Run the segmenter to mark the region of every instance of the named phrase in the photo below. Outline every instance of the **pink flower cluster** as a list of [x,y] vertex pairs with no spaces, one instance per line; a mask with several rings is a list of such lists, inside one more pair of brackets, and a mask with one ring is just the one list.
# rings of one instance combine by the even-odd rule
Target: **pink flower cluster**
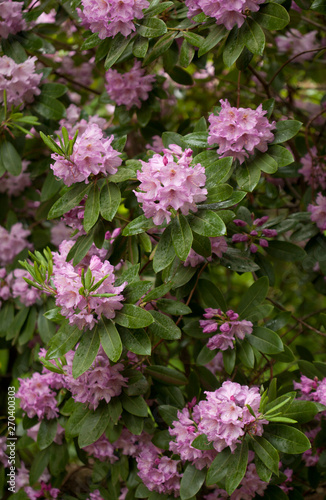
[[311,379],[301,374],[300,382],[293,382],[294,387],[296,390],[300,390],[302,394],[300,399],[310,400],[326,405],[326,377],[321,381],[319,381],[316,376],[315,379]]
[[184,408],[182,411],[178,411],[178,419],[172,423],[173,427],[168,429],[171,436],[175,436],[175,441],[171,441],[169,448],[173,453],[179,455],[182,460],[191,462],[196,468],[200,470],[212,463],[216,455],[216,450],[208,450],[204,451],[198,450],[191,445],[194,439],[203,434],[196,429],[199,422],[193,419],[188,408]]
[[209,129],[208,144],[212,145],[219,144],[218,154],[222,157],[231,156],[242,164],[249,155],[253,155],[256,149],[262,152],[266,152],[268,147],[267,144],[273,140],[274,136],[271,130],[275,128],[275,122],[269,123],[268,119],[264,116],[268,111],[263,110],[261,103],[256,109],[231,107],[228,100],[220,100],[221,106],[221,110],[218,115],[210,114],[208,119],[210,123]]
[[83,11],[78,8],[77,11],[82,21],[83,26],[90,30],[94,33],[98,33],[99,38],[104,39],[107,37],[115,37],[116,33],[120,33],[126,37],[133,31],[135,31],[135,27],[133,22],[134,18],[141,19],[144,15],[142,10],[149,6],[148,0],[125,0],[122,2],[118,0],[82,0]]
[[302,168],[297,171],[304,176],[304,180],[314,189],[316,189],[320,186],[322,189],[326,189],[326,165],[321,161],[317,159],[318,152],[315,146],[310,149],[313,157],[308,152],[301,160]]
[[59,494],[61,493],[59,489],[55,488],[52,487],[51,484],[47,484],[43,482],[41,482],[41,487],[38,491],[29,486],[25,487],[24,489],[29,499],[30,500],[36,500],[46,498],[57,499]]
[[83,448],[83,450],[93,457],[103,462],[108,462],[112,464],[117,460],[118,460],[118,456],[114,456],[115,447],[110,442],[104,433],[97,441]]
[[161,450],[151,443],[147,443],[136,458],[138,469],[138,474],[147,488],[151,491],[155,491],[162,494],[174,494],[175,497],[179,496],[181,474],[178,471],[178,467],[179,461],[171,459],[167,456],[161,455]]
[[318,448],[314,446],[314,441],[316,437],[322,429],[320,425],[318,425],[318,426],[313,429],[312,429],[307,432],[305,432],[306,436],[310,441],[312,446],[313,447],[303,453],[302,458],[302,459],[305,463],[306,468],[307,467],[312,467],[316,466],[319,461],[321,453],[324,451],[325,447],[318,447]]
[[[65,241],[59,246],[59,252],[53,253],[53,282],[56,289],[56,305],[61,306],[61,314],[69,319],[69,324],[75,324],[81,330],[85,327],[92,329],[101,315],[111,319],[115,317],[115,311],[120,310],[123,306],[121,302],[124,299],[121,293],[127,284],[126,282],[118,287],[114,286],[115,279],[114,268],[106,259],[103,263],[97,255],[92,255],[89,262],[88,267],[91,271],[94,283],[98,283],[102,278],[106,277],[100,286],[93,292],[88,291],[82,294],[81,290],[83,287],[81,276],[83,266],[88,264],[82,261],[78,267],[74,267],[71,262],[66,262],[66,258],[73,242]],[[114,294],[114,296],[108,297],[98,297],[97,294]]]
[[96,175],[100,173],[106,175],[115,173],[122,162],[118,155],[121,154],[110,145],[114,138],[113,134],[110,138],[104,138],[102,130],[96,123],[89,124],[81,136],[78,136],[71,155],[68,160],[54,152],[51,156],[55,162],[51,167],[55,176],[61,179],[68,186],[78,182],[82,182],[89,183],[88,179],[91,174]]
[[36,416],[41,420],[45,418],[49,419],[56,418],[59,413],[57,405],[56,394],[50,387],[56,388],[60,376],[54,373],[50,373],[41,374],[37,372],[34,372],[31,378],[27,378],[23,379],[19,378],[20,386],[15,396],[20,399],[20,406],[30,419]]
[[141,68],[141,62],[136,60],[133,67],[129,72],[121,73],[114,69],[109,69],[106,73],[106,83],[105,87],[110,98],[118,105],[125,105],[128,110],[133,106],[140,108],[141,106],[141,101],[146,101],[148,98],[148,94],[152,89],[152,85],[155,80],[155,75],[145,75],[145,69]]
[[22,10],[24,7],[24,3],[10,0],[0,0],[0,37],[6,39],[8,38],[9,34],[15,35],[17,33],[25,29],[26,25],[22,15]]
[[11,297],[19,299],[21,303],[28,307],[34,304],[40,297],[41,292],[37,289],[29,285],[24,279],[24,277],[30,279],[30,274],[26,271],[22,269],[16,269],[9,273],[6,277],[6,272],[5,268],[0,268],[0,299],[6,301]]
[[19,253],[25,248],[31,249],[32,245],[27,241],[27,237],[31,234],[29,230],[24,229],[22,223],[16,223],[11,227],[10,231],[6,230],[4,227],[0,226],[0,265],[6,265],[10,264]]
[[219,309],[206,308],[204,316],[206,320],[200,320],[200,325],[203,329],[203,333],[211,333],[219,330],[219,333],[210,338],[207,344],[207,347],[212,350],[216,349],[225,350],[234,348],[234,341],[236,337],[242,340],[246,334],[252,334],[253,325],[252,322],[245,320],[239,320],[239,315],[232,310],[230,310],[224,313]]
[[8,104],[17,106],[23,103],[29,103],[33,101],[35,95],[39,95],[41,91],[38,87],[41,81],[42,75],[35,72],[36,57],[30,57],[25,61],[21,63],[17,63],[8,56],[5,55],[0,58],[0,103],[3,103],[3,90],[6,90],[7,94],[7,100]]
[[103,398],[108,404],[112,398],[120,395],[123,387],[127,386],[127,379],[120,373],[124,368],[123,363],[118,363],[111,365],[107,356],[101,347],[91,367],[84,373],[75,379],[72,374],[72,365],[75,352],[70,350],[66,355],[67,366],[64,367],[66,374],[63,378],[63,384],[72,394],[75,401],[83,403],[87,403],[90,409],[95,410]]
[[[231,381],[225,381],[220,388],[213,392],[205,392],[207,399],[199,402],[193,409],[193,420],[198,423],[197,428],[200,434],[205,434],[217,452],[222,451],[225,447],[230,447],[231,451],[235,450],[242,437],[250,430],[251,434],[261,436],[263,432],[263,425],[268,423],[264,420],[259,420],[260,416],[259,409],[261,397],[259,393],[259,387],[254,387],[250,388]],[[246,405],[250,405],[255,415],[251,414]]]
[[212,492],[205,496],[204,495],[204,500],[220,500],[224,499],[235,500],[250,500],[254,498],[258,495],[263,496],[264,492],[268,485],[268,483],[262,481],[258,475],[255,464],[253,463],[254,455],[253,451],[249,451],[249,457],[247,469],[245,475],[241,481],[239,487],[229,496],[225,490],[221,489],[216,489]]
[[86,500],[104,500],[102,496],[101,495],[99,490],[94,490],[91,494],[90,492],[90,497]]
[[316,223],[317,227],[323,231],[326,230],[326,197],[324,196],[320,193],[318,193],[316,200],[316,205],[310,204],[309,204],[307,208],[308,210],[311,214],[311,220]]
[[[247,232],[237,233],[232,236],[232,242],[235,243],[244,242],[249,248],[251,253],[256,253],[258,250],[258,246],[265,248],[269,246],[269,244],[266,238],[272,238],[276,237],[278,233],[275,229],[271,229],[264,227],[266,224],[269,218],[268,216],[264,216],[253,220],[252,226],[249,229],[249,233]],[[249,227],[248,223],[240,219],[234,219],[232,222],[239,227],[245,228]]]
[[259,4],[264,3],[264,0],[214,0],[216,1],[208,0],[186,0],[185,3],[189,10],[188,15],[190,19],[198,14],[204,12],[206,16],[215,18],[218,25],[224,25],[227,30],[231,30],[237,23],[237,27],[241,27],[245,20],[246,16],[246,11],[257,12],[259,9]]
[[[228,246],[226,241],[224,237],[220,236],[221,237],[210,237],[211,246],[212,254],[214,254],[221,259],[223,253],[227,251]],[[195,267],[199,264],[205,262],[206,260],[210,262],[212,261],[212,257],[205,258],[197,253],[192,249],[191,249],[185,262],[184,261],[184,266],[188,266]]]
[[0,178],[0,193],[6,193],[10,196],[14,196],[15,197],[20,195],[25,189],[27,187],[31,186],[32,182],[30,176],[26,171],[28,166],[30,162],[23,160],[22,163],[22,171],[17,177],[7,172]]
[[143,204],[143,210],[147,218],[153,217],[153,221],[155,225],[161,225],[165,218],[168,223],[171,219],[171,208],[177,211],[180,210],[186,216],[191,209],[195,213],[197,210],[196,203],[202,202],[206,199],[207,191],[204,187],[206,181],[205,170],[199,163],[193,166],[190,165],[192,161],[192,149],[187,149],[183,152],[181,147],[176,145],[170,145],[170,149],[163,149],[164,156],[155,153],[148,163],[141,161],[142,165],[142,170],[137,172],[137,178],[141,182],[139,189],[143,192],[135,192],[138,202]]
[[[284,35],[275,37],[277,48],[280,53],[289,53],[292,57],[304,52],[318,48],[318,43],[316,39],[317,31],[310,31],[303,35],[299,30],[295,29],[291,29]],[[307,60],[312,60],[313,54],[311,53],[305,53],[295,58],[293,62],[296,63],[301,63]]]

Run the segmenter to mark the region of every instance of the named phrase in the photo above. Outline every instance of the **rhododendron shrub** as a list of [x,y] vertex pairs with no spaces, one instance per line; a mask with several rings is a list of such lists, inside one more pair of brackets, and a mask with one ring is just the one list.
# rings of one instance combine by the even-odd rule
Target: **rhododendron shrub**
[[0,0],[0,374],[1,378],[0,473],[0,500],[125,500],[312,499],[326,495],[326,154],[325,33],[326,9],[324,0],[169,0],[65,0],[61,2]]

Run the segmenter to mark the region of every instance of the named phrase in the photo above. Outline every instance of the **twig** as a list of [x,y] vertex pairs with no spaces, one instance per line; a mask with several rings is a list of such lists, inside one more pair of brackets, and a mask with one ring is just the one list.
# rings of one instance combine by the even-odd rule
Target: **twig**
[[283,69],[286,65],[290,63],[298,57],[305,54],[314,52],[318,52],[324,50],[326,50],[326,46],[323,46],[317,49],[312,49],[305,51],[299,53],[289,59],[284,63],[281,66],[276,72],[268,83],[267,82],[268,88]]

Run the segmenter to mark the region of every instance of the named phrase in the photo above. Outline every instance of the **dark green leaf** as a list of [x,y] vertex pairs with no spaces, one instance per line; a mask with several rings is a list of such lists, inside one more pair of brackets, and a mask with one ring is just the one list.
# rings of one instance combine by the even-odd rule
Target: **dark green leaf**
[[2,141],[0,144],[0,168],[6,170],[11,174],[15,176],[20,175],[22,168],[22,164],[20,156],[11,142],[7,141]]
[[230,32],[224,46],[223,57],[224,64],[229,67],[233,65],[240,55],[244,47],[245,43],[243,39],[242,33],[236,25]]
[[154,321],[148,328],[149,332],[163,339],[170,340],[176,340],[181,338],[181,331],[176,325],[172,319],[165,315],[155,310],[151,310],[150,313],[154,319]]
[[311,448],[310,442],[308,438],[302,432],[295,428],[288,425],[274,424],[269,424],[266,429],[264,436],[275,448],[284,453],[291,454],[300,454],[306,451]]
[[51,219],[57,218],[61,216],[65,213],[69,211],[80,203],[80,202],[85,196],[87,194],[90,187],[89,185],[85,185],[85,183],[80,183],[75,185],[60,198],[54,204],[49,211],[48,218]]
[[276,449],[272,446],[270,442],[263,437],[253,436],[253,447],[256,454],[261,460],[265,466],[269,468],[272,472],[278,476],[279,472],[279,455]]
[[190,74],[182,68],[178,66],[175,66],[172,70],[169,75],[174,81],[182,85],[191,85],[193,84],[193,80]]
[[88,331],[84,332],[74,356],[72,368],[72,373],[74,378],[76,378],[88,370],[94,361],[98,352],[100,344],[100,340],[98,332],[98,328],[96,324],[92,331]]
[[262,55],[264,51],[265,45],[265,36],[263,31],[257,22],[252,19],[248,18],[247,17],[243,30],[242,38],[247,48],[254,54]]
[[120,190],[117,185],[113,183],[104,184],[104,185],[101,191],[100,200],[100,212],[102,216],[105,220],[112,221],[119,207],[121,199],[121,194]]
[[277,162],[279,168],[286,166],[292,163],[293,163],[294,159],[292,154],[289,150],[284,147],[276,145],[274,146],[270,146],[268,150],[268,154]]
[[269,245],[266,249],[266,251],[269,255],[278,259],[290,262],[301,261],[306,257],[306,252],[300,247],[292,243],[284,241],[269,241]]
[[279,144],[287,141],[296,135],[299,131],[303,123],[295,120],[287,120],[285,121],[280,121],[276,123],[276,132],[272,144]]
[[223,352],[223,362],[224,368],[227,374],[231,375],[234,369],[236,360],[236,353],[234,349],[228,349],[224,351]]
[[119,327],[119,331],[123,345],[130,351],[136,354],[143,355],[147,356],[151,354],[151,342],[146,332],[142,329],[134,330],[132,331],[128,329],[123,327]]
[[118,361],[121,355],[122,351],[122,343],[118,332],[114,324],[111,319],[103,318],[98,324],[98,331],[100,339],[101,344],[105,352],[110,360],[114,362]]
[[123,236],[129,236],[138,234],[143,232],[149,229],[154,227],[154,224],[152,220],[147,218],[143,215],[141,215],[132,221],[124,228],[122,232]]
[[131,397],[130,397],[125,394],[124,393],[121,397],[121,402],[124,409],[131,414],[140,417],[147,417],[148,413],[148,408],[144,400],[141,396]]
[[37,101],[35,101],[34,106],[35,111],[41,115],[45,118],[51,120],[60,120],[64,116],[65,112],[65,107],[60,101],[45,94],[45,95],[41,94],[41,96],[37,98]]
[[259,165],[255,164],[254,162],[250,163],[244,162],[238,169],[236,174],[236,178],[239,188],[249,192],[253,191],[257,185],[260,179],[261,174],[261,170]]
[[284,28],[290,21],[290,17],[288,13],[284,7],[275,2],[271,3],[267,3],[260,8],[258,13],[251,14],[254,19],[258,23],[264,28],[271,30],[280,30]]
[[267,277],[262,277],[253,283],[250,288],[246,291],[241,300],[237,312],[240,314],[241,318],[246,318],[247,313],[251,308],[255,307],[261,303],[265,298],[268,292],[269,284]]
[[191,229],[195,232],[203,236],[213,237],[214,236],[220,236],[226,233],[226,228],[224,223],[220,217],[216,213],[211,210],[199,210],[196,214],[188,216],[188,219]]
[[174,31],[175,32],[171,32],[167,33],[157,41],[153,47],[153,48],[146,56],[144,60],[144,65],[148,65],[161,55],[167,51],[172,44],[175,37],[177,36],[178,32]]
[[247,336],[248,342],[262,353],[270,355],[277,354],[283,351],[284,347],[282,341],[278,335],[273,331],[263,327],[254,327],[252,334]]
[[58,358],[64,355],[75,346],[82,334],[82,331],[78,329],[75,325],[71,325],[68,323],[61,326],[55,336],[51,338],[47,352],[46,359],[50,360],[53,359]]
[[148,18],[144,20],[142,24],[137,27],[137,33],[142,36],[148,38],[152,38],[157,37],[163,35],[167,32],[167,28],[166,25],[163,20],[153,17],[152,18]]
[[208,486],[213,485],[217,483],[223,479],[226,475],[228,471],[228,468],[233,456],[229,447],[228,447],[218,453],[216,457],[213,461],[208,470],[206,482]]
[[293,400],[289,407],[285,411],[284,416],[295,420],[300,424],[306,423],[311,421],[318,412],[318,409],[315,403],[311,401],[305,401]]
[[171,228],[169,225],[164,231],[162,235],[156,248],[154,257],[153,262],[153,267],[155,272],[157,273],[161,271],[167,267],[172,262],[175,257],[175,251],[172,240],[171,232]]
[[141,308],[131,304],[125,304],[123,308],[117,313],[115,317],[115,321],[118,325],[123,326],[129,328],[142,328],[147,326],[153,323],[153,318],[149,312]]
[[106,58],[104,65],[105,69],[108,70],[120,57],[126,49],[130,42],[130,38],[126,37],[125,37],[120,33],[118,33],[113,39]]
[[[208,52],[218,44],[227,33],[227,32],[224,26],[214,26],[210,31],[209,35],[208,35],[200,45],[198,44],[199,49],[198,56],[200,57]],[[195,42],[194,45],[196,46]],[[190,41],[189,38],[188,41]]]
[[179,258],[184,261],[186,260],[189,253],[190,252],[193,239],[192,232],[190,228],[187,220],[182,214],[178,214],[172,221],[171,226],[172,241],[176,253]]
[[186,468],[183,474],[180,485],[180,494],[181,500],[187,500],[193,497],[199,491],[203,484],[205,480],[205,476],[206,474],[205,469],[199,470],[193,465],[189,464]]
[[29,480],[31,485],[34,485],[38,480],[47,466],[49,461],[49,448],[47,448],[43,450],[36,454],[31,466]]
[[190,307],[183,303],[172,299],[161,299],[157,301],[156,305],[158,309],[166,313],[173,315],[186,315],[191,313],[192,312],[190,308]]
[[158,411],[161,416],[166,424],[170,426],[174,423],[173,422],[178,420],[178,418],[177,414],[178,410],[174,406],[166,405],[162,405],[158,407]]
[[239,342],[237,349],[237,354],[240,360],[246,368],[254,368],[255,358],[253,349],[247,339],[248,338],[244,338],[243,340]]
[[212,308],[217,309],[219,308],[226,312],[227,306],[225,299],[223,295],[217,287],[210,281],[205,279],[201,279],[198,284],[198,289],[200,301],[204,308]]
[[109,416],[109,410],[107,405],[103,404],[93,412],[88,413],[81,426],[79,432],[78,443],[81,448],[88,446],[98,440],[104,432],[108,424]]
[[97,221],[99,215],[100,209],[100,192],[98,187],[95,182],[90,188],[85,205],[84,218],[83,225],[86,232],[87,232],[94,226]]
[[172,368],[162,366],[158,365],[151,365],[146,368],[146,373],[155,379],[165,384],[170,385],[187,385],[188,381],[184,374]]
[[37,443],[40,450],[43,450],[47,448],[53,441],[56,435],[58,422],[54,419],[46,420],[48,419],[43,419],[41,422],[39,430],[37,436]]
[[66,93],[68,89],[65,85],[58,83],[46,83],[41,86],[41,89],[42,95],[47,95],[55,98],[60,97]]
[[228,474],[226,475],[225,488],[230,496],[238,486],[243,478],[246,472],[248,460],[248,444],[244,439],[241,444],[239,444],[233,454],[228,467]]

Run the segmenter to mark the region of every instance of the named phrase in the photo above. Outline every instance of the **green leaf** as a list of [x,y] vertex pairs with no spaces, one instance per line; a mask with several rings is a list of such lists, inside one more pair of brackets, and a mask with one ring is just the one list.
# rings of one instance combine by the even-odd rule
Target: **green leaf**
[[276,123],[276,131],[275,133],[273,142],[270,144],[279,144],[287,141],[293,137],[298,133],[301,128],[302,124],[303,123],[295,120],[287,120],[285,121],[280,121]]
[[191,74],[186,71],[182,68],[178,66],[174,66],[174,68],[170,71],[169,76],[176,82],[182,85],[189,85],[189,86],[193,84],[193,80]]
[[285,425],[269,424],[265,429],[264,436],[275,448],[284,453],[291,454],[300,454],[306,451],[311,448],[310,442],[308,438],[302,432],[295,428]]
[[0,168],[7,171],[11,174],[15,176],[20,175],[22,168],[22,164],[20,156],[11,142],[7,141],[0,142]]
[[163,419],[166,424],[170,426],[174,423],[173,422],[178,420],[177,412],[178,412],[177,408],[174,407],[169,405],[162,405],[158,407],[158,411],[160,415]]
[[87,232],[94,226],[97,221],[99,215],[100,209],[100,192],[98,187],[96,183],[91,185],[85,205],[84,217],[83,226],[85,231]]
[[186,41],[188,40],[184,40],[181,47],[179,60],[181,67],[186,68],[189,66],[195,54],[195,50],[193,46]]
[[274,3],[268,3],[260,7],[259,12],[257,13],[251,13],[252,16],[259,25],[269,30],[282,30],[290,21],[290,17],[287,11],[283,6],[273,2]]
[[172,262],[175,257],[175,251],[172,240],[171,232],[171,228],[169,225],[164,231],[162,235],[159,240],[159,242],[156,248],[154,257],[153,262],[153,268],[156,273],[160,272],[168,266]]
[[174,144],[178,145],[182,148],[184,149],[186,148],[186,144],[184,139],[181,135],[174,132],[164,132],[162,135],[162,139],[164,147],[167,148],[171,145],[169,144]]
[[265,298],[268,292],[269,286],[269,282],[267,277],[261,277],[251,285],[249,289],[245,293],[242,298],[239,304],[237,312],[240,316],[244,319],[251,308],[255,307],[261,303]]
[[278,259],[290,262],[301,261],[306,257],[306,252],[300,247],[292,243],[284,241],[269,241],[269,246],[265,250],[269,255]]
[[41,94],[34,103],[33,107],[35,111],[45,118],[50,120],[54,120],[58,121],[64,116],[65,112],[65,107],[60,101],[45,94],[45,95]]
[[203,236],[213,237],[214,236],[220,236],[226,234],[226,228],[224,223],[220,217],[216,213],[211,210],[199,210],[196,214],[188,216],[188,219],[191,229],[195,232]]
[[163,284],[156,288],[150,291],[144,299],[144,302],[148,302],[159,298],[162,297],[168,293],[172,287],[172,283],[171,282],[169,283]]
[[272,471],[266,467],[256,454],[255,457],[255,464],[257,472],[261,480],[267,483],[269,483],[270,480],[272,475]]
[[228,472],[228,468],[233,456],[229,447],[227,447],[217,454],[217,455],[210,466],[208,470],[206,482],[208,486],[214,485],[220,481],[225,477]]
[[77,403],[75,410],[69,418],[66,425],[66,432],[67,438],[75,437],[78,435],[83,423],[89,414],[94,413],[86,407],[87,406],[80,403]]
[[202,304],[203,308],[219,308],[226,312],[227,309],[227,305],[224,297],[220,290],[210,281],[205,279],[200,279],[198,285],[198,292],[201,304]]
[[254,327],[252,334],[248,335],[247,339],[250,344],[261,352],[265,354],[271,355],[276,354],[283,351],[284,349],[282,341],[278,335],[273,331],[263,327]]
[[40,89],[41,89],[42,95],[47,95],[55,98],[60,97],[66,93],[68,89],[65,85],[58,83],[47,83],[42,85]]
[[181,500],[187,500],[193,497],[199,491],[203,484],[205,480],[205,476],[206,474],[205,469],[199,470],[193,465],[188,464],[183,474],[180,485],[180,494]]
[[250,162],[250,168],[253,166],[258,168],[264,172],[270,174],[272,174],[276,172],[278,168],[278,166],[277,162],[273,157],[266,153],[262,154],[258,154],[252,162]]
[[263,31],[257,22],[250,18],[246,18],[246,21],[242,30],[242,39],[249,50],[254,54],[263,55],[264,50],[265,46],[265,36]]
[[31,485],[34,485],[36,483],[47,466],[49,461],[49,448],[47,448],[37,453],[36,454],[31,466],[29,480]]
[[79,431],[78,444],[81,448],[88,446],[96,441],[101,437],[105,430],[108,424],[109,416],[109,410],[107,405],[103,404],[93,412],[88,413],[83,422],[81,426]]
[[48,219],[52,219],[57,218],[61,216],[65,213],[69,211],[73,208],[78,205],[88,192],[90,187],[89,185],[85,185],[85,183],[80,183],[75,185],[60,198],[57,200],[51,208],[48,215]]
[[227,374],[231,375],[234,369],[236,360],[236,353],[234,349],[228,349],[224,351],[223,352],[223,363],[225,370]]
[[192,232],[189,225],[187,219],[181,214],[179,214],[172,220],[171,227],[172,240],[175,251],[180,260],[184,261],[186,260],[191,249],[193,239]]
[[235,451],[229,464],[228,470],[228,474],[226,475],[225,488],[230,496],[238,486],[243,478],[246,472],[248,460],[248,444],[244,439],[241,444],[237,446]]
[[254,162],[248,163],[245,160],[245,164],[240,165],[236,173],[236,178],[239,188],[249,192],[253,191],[257,185],[260,179],[261,174],[261,170],[259,165],[255,164]]
[[121,200],[121,194],[120,190],[116,184],[112,183],[105,183],[101,190],[100,199],[100,212],[102,216],[105,220],[112,221],[119,207]]
[[137,26],[137,33],[142,36],[146,38],[152,38],[157,37],[163,35],[167,32],[167,28],[166,25],[163,20],[153,17],[152,18],[148,18],[144,20],[142,24]]
[[255,358],[253,349],[247,339],[248,338],[244,338],[243,340],[239,342],[237,349],[237,354],[240,360],[246,368],[254,368]]
[[274,474],[279,475],[279,455],[276,449],[272,446],[270,442],[265,439],[264,437],[252,436],[253,442],[253,447],[256,454],[260,458],[264,465],[270,469]]
[[152,1],[150,7],[149,7],[143,11],[145,17],[146,16],[153,16],[159,14],[164,11],[168,9],[170,7],[174,5],[173,2],[169,1],[162,2]]
[[110,47],[104,64],[105,70],[107,70],[117,61],[127,48],[130,42],[130,38],[126,37],[125,37],[120,33],[118,33],[113,39]]
[[128,329],[123,327],[119,327],[119,331],[123,345],[130,351],[136,354],[146,356],[151,355],[151,342],[145,330],[141,329],[136,330],[132,331]]
[[193,33],[189,31],[190,32],[183,32],[183,35],[184,39],[195,47],[197,47],[201,48],[201,47],[205,42],[206,39],[203,37],[195,33]]
[[138,234],[143,232],[149,229],[154,227],[154,223],[151,219],[146,218],[143,214],[132,221],[123,229],[122,234],[124,236],[130,236]]
[[52,419],[48,420],[44,418],[41,422],[39,430],[37,436],[37,443],[40,450],[43,450],[47,448],[53,441],[56,435],[58,423],[56,419]]
[[82,331],[78,329],[76,325],[70,325],[69,323],[61,326],[55,336],[51,338],[45,359],[49,360],[62,357],[75,346],[82,334]]
[[94,33],[84,41],[80,48],[81,51],[88,50],[97,46],[100,44],[101,40],[98,35],[97,33]]
[[193,147],[207,148],[208,147],[207,140],[208,136],[208,132],[206,131],[199,131],[193,133],[187,134],[184,138],[188,146]]
[[124,395],[120,396],[122,405],[125,410],[131,414],[140,417],[147,417],[148,413],[148,408],[146,403],[142,397],[140,396],[132,397],[125,395],[127,394],[122,394]]
[[197,233],[193,233],[193,240],[192,247],[194,251],[200,255],[201,255],[206,258],[211,256],[211,243],[209,238],[207,237],[202,236]]
[[148,39],[137,35],[134,42],[133,49],[133,55],[138,58],[143,59],[147,53],[149,44]]
[[141,308],[131,304],[125,304],[123,308],[119,311],[117,313],[114,320],[118,325],[123,326],[129,328],[142,328],[150,325],[153,321],[151,314],[147,311]]
[[205,204],[218,203],[226,200],[229,199],[232,194],[233,190],[233,189],[230,185],[226,184],[221,184],[209,189],[208,188],[208,192],[206,200],[205,199]]
[[163,383],[169,385],[184,385],[188,384],[188,380],[184,374],[172,368],[167,367],[158,365],[151,365],[146,368],[146,373],[156,380],[158,380]]
[[63,184],[61,180],[57,180],[54,175],[52,170],[49,170],[48,174],[42,187],[41,194],[41,201],[45,201],[51,199],[61,188]]
[[168,314],[175,315],[184,315],[191,314],[192,311],[191,311],[190,307],[183,303],[184,302],[179,302],[173,299],[161,299],[157,301],[156,305],[158,309]]
[[[224,26],[217,26],[215,25],[210,31],[209,35],[206,37],[202,43],[197,45],[199,48],[198,57],[200,57],[208,52],[218,44],[224,37],[227,33],[227,31]],[[186,38],[185,33],[184,36]]]
[[72,257],[73,259],[73,264],[74,266],[78,264],[86,255],[88,251],[92,245],[94,238],[94,231],[92,230],[88,234],[80,236],[76,241],[75,245],[73,246],[68,254],[67,259],[67,261],[71,260]]
[[175,37],[177,36],[178,32],[174,31],[175,32],[171,32],[167,33],[160,38],[155,44],[152,49],[146,56],[143,63],[144,65],[145,66],[149,64],[155,60],[157,58],[168,50],[172,44]]
[[98,327],[96,324],[92,331],[85,331],[75,352],[73,361],[72,370],[73,377],[77,378],[87,370],[88,370],[94,361],[98,352],[100,345],[100,340],[98,332]]
[[268,150],[268,154],[277,162],[279,168],[286,166],[294,162],[294,159],[292,154],[289,150],[284,147],[276,145],[274,146],[270,146]]
[[176,325],[172,319],[165,315],[157,311],[153,310],[149,311],[155,321],[148,328],[149,332],[163,339],[170,340],[176,340],[181,338],[181,331]]
[[192,441],[191,446],[199,450],[210,450],[214,449],[213,445],[208,440],[207,436],[203,434],[201,435],[200,435]]
[[114,324],[111,319],[103,318],[98,324],[98,331],[100,339],[101,344],[105,352],[110,360],[114,362],[118,361],[121,355],[122,351],[122,344],[120,336]]
[[290,405],[286,410],[283,416],[296,420],[300,424],[306,423],[311,421],[318,412],[318,409],[315,403],[311,401],[305,401],[293,400]]
[[152,281],[137,281],[133,283],[131,283],[124,289],[123,294],[127,303],[134,303],[136,302],[148,292],[152,285]]
[[237,26],[234,26],[232,30],[230,31],[227,39],[224,46],[223,57],[223,61],[226,66],[231,67],[239,57],[244,47],[245,43],[243,39],[242,32]]
[[310,9],[320,13],[326,15],[326,5],[325,0],[314,0],[314,1],[311,6]]

